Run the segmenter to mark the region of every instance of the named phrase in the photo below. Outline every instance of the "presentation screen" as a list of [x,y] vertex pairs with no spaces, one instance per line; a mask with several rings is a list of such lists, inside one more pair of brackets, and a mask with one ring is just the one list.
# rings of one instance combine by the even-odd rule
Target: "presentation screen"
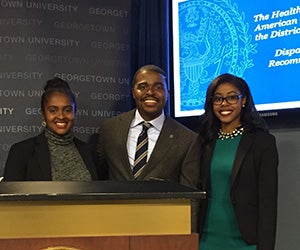
[[300,88],[299,84],[300,60],[300,0],[271,1],[267,0],[255,0],[251,1],[239,0],[172,0],[172,29],[174,92],[174,117],[197,116],[203,113],[206,90],[210,82],[218,75],[224,73],[230,73],[243,78],[249,85],[257,108],[264,116],[277,116],[279,110],[298,109],[300,105]]

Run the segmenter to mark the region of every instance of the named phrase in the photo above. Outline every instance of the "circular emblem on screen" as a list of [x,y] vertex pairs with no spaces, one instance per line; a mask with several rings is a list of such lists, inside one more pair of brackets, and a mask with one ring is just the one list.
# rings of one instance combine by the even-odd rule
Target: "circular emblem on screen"
[[64,246],[52,246],[54,247],[49,247],[41,249],[39,250],[83,250],[81,249],[72,247]]
[[245,20],[245,14],[239,12],[237,5],[230,0],[198,1],[195,0],[179,3],[178,7],[179,11],[179,36],[180,70],[181,88],[180,86],[182,104],[181,105],[181,110],[191,110],[198,109],[203,106],[207,87],[212,80],[220,74],[225,72],[234,74],[238,76],[242,76],[245,70],[253,66],[253,61],[249,58],[249,54],[255,54],[257,45],[251,43],[252,38],[248,31],[249,27]]

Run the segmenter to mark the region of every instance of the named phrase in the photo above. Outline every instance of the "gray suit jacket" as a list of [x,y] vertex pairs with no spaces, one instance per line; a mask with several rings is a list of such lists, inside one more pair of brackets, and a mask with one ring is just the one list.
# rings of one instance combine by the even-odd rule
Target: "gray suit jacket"
[[[200,161],[200,145],[197,134],[182,125],[170,117],[166,117],[165,121],[158,139],[148,162],[142,173],[137,180],[150,180],[154,178],[179,182],[184,185],[195,187],[197,186]],[[121,181],[124,180],[134,180],[128,157],[127,148],[127,138],[131,122],[134,117],[135,109],[117,116],[107,119],[101,124],[99,132],[99,141],[97,149],[98,153],[98,158],[101,169],[102,177],[105,172],[108,179]]]

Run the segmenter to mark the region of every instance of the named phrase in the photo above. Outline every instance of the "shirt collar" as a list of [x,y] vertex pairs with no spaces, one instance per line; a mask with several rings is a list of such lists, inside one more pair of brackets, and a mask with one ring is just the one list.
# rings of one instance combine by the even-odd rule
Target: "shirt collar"
[[[158,130],[161,130],[162,127],[165,119],[165,115],[163,110],[162,113],[159,117],[158,117],[150,121],[146,121],[150,123],[151,123],[152,127],[153,127]],[[144,120],[141,116],[138,110],[136,109],[135,115],[133,120],[131,124],[131,127],[135,127],[145,121]]]

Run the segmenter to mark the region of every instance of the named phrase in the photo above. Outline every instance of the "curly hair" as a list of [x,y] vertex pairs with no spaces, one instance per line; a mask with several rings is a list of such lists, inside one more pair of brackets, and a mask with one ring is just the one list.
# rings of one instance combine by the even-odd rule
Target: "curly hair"
[[228,73],[220,75],[213,80],[208,87],[206,94],[206,98],[204,106],[205,112],[200,119],[202,120],[199,133],[208,142],[212,140],[216,137],[221,126],[221,123],[214,113],[213,108],[213,102],[212,98],[214,95],[217,87],[224,83],[229,83],[235,86],[247,100],[241,111],[240,119],[245,131],[249,131],[258,130],[268,131],[267,125],[265,121],[259,114],[255,107],[251,92],[249,87],[245,80],[241,78]]

